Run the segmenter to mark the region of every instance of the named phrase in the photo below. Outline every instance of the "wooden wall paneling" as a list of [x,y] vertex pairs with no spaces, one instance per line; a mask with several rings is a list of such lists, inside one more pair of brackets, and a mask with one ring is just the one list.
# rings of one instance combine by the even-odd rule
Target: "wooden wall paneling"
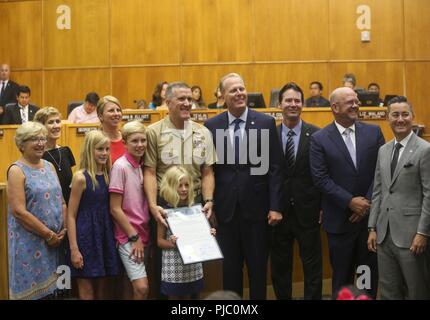
[[1,63],[9,63],[12,69],[38,68],[42,68],[42,58],[41,54],[42,46],[42,1],[28,1],[24,2],[12,2],[0,4],[0,34],[2,35],[0,43],[0,59]]
[[328,85],[327,64],[323,63],[317,63],[299,64],[293,63],[291,64],[259,64],[255,66],[255,74],[256,90],[263,93],[267,107],[269,106],[270,100],[270,93],[273,88],[280,88],[288,82],[295,82],[302,88],[306,100],[309,94],[309,84],[313,81],[320,81],[323,86],[323,96],[328,96]]
[[226,0],[180,0],[183,12],[183,43],[182,62],[187,63],[212,62],[248,62],[253,60],[253,37],[252,26],[256,19],[252,15],[251,4],[252,0],[238,0],[234,1]]
[[214,92],[215,89],[218,85],[221,78],[225,75],[232,72],[240,74],[244,80],[248,92],[256,90],[254,81],[255,77],[254,66],[252,65],[242,64],[244,65],[223,65],[201,66],[185,66],[181,68],[182,78],[190,87],[194,85],[199,85],[202,90],[204,101],[208,104],[215,101]]
[[221,31],[223,27],[219,25],[219,10],[220,2],[207,0],[203,1],[199,0],[183,0],[188,4],[181,7],[182,22],[183,28],[182,40],[183,45],[182,50],[182,62],[189,63],[218,62],[218,56],[219,46],[223,44]]
[[93,91],[97,92],[100,97],[111,93],[110,86],[110,69],[75,69],[73,70],[55,70],[45,71],[45,80],[44,84],[45,98],[44,105],[48,105],[53,106],[60,110],[63,116],[63,120],[67,118],[67,103],[70,101],[75,101],[84,100],[87,93]]
[[[89,1],[69,0],[66,3],[62,0],[44,1],[44,60],[46,68],[65,67],[100,66],[109,66],[109,0],[93,0]],[[71,29],[67,29],[61,30],[57,28],[57,19],[63,14],[57,13],[57,8],[64,3],[70,7],[71,23]]]
[[405,90],[404,89],[403,79],[404,73],[403,62],[352,62],[348,63],[329,63],[329,81],[330,85],[328,89],[327,94],[336,88],[342,86],[342,80],[345,73],[354,73],[357,79],[357,86],[367,89],[368,84],[372,82],[377,82],[380,86],[381,91],[380,95],[383,100],[386,94],[404,94]]
[[6,126],[0,126],[0,130],[4,131],[3,132],[3,137],[0,137],[0,148],[2,155],[0,158],[0,182],[7,182],[7,175],[6,177],[7,170],[10,165],[21,157],[21,154],[16,145],[14,137],[15,137],[16,128],[18,128],[18,125],[8,125]]
[[430,60],[430,41],[428,41],[428,36],[430,33],[430,1],[426,0],[404,0],[405,41],[405,59],[423,59]]
[[317,2],[314,0],[274,0],[270,1],[264,0],[254,0],[255,6],[254,11],[253,26],[255,29],[255,59],[258,61],[280,61],[293,60],[297,61],[316,60],[328,60],[328,33],[329,18],[328,7],[328,0],[321,0]]
[[428,88],[427,79],[430,72],[430,61],[428,62],[406,62],[406,95],[408,99],[412,104],[414,109],[415,115],[415,123],[420,124],[424,124],[426,127],[424,133],[429,134],[430,132],[429,101],[428,96],[429,93]]
[[218,10],[218,17],[217,26],[219,29],[216,45],[218,53],[218,58],[217,62],[223,62],[227,61],[238,62],[242,61],[245,62],[253,59],[252,27],[253,19],[250,4],[251,0],[238,0],[234,1],[226,0],[217,0]]
[[[329,0],[329,12],[330,18],[329,22],[330,42],[330,59],[334,60],[385,59],[403,59],[404,55],[403,50],[403,0],[345,0],[341,1],[335,0]],[[360,38],[361,30],[357,29],[356,22],[359,15],[356,12],[356,8],[363,3],[371,7],[371,41],[367,43],[361,42]]]
[[31,92],[30,102],[40,107],[43,106],[43,102],[42,77],[43,79],[42,71],[11,71],[11,78],[19,84],[28,86],[30,88]]
[[136,108],[134,100],[145,99],[149,105],[152,100],[152,96],[155,86],[162,81],[172,82],[181,80],[180,71],[180,67],[156,67],[122,68],[112,68],[112,92],[120,101],[123,107]]
[[179,15],[178,0],[112,0],[111,31],[111,40],[112,64],[117,65],[163,64],[175,64],[179,63],[180,43],[179,36],[180,28],[178,24]]

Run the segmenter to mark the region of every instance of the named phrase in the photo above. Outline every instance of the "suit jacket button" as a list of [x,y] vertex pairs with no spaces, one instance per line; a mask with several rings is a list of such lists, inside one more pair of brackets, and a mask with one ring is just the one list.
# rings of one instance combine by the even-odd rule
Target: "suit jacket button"
[[387,208],[386,210],[388,213],[389,209],[389,208]]

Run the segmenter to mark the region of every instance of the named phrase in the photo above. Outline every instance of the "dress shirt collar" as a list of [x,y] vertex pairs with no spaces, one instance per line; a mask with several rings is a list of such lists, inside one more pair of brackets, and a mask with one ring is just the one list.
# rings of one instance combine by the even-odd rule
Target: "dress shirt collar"
[[[246,123],[248,112],[248,107],[246,107],[245,111],[243,113],[239,118],[240,119],[245,123]],[[233,125],[233,121],[238,118],[234,117],[228,110],[228,121],[229,125]]]
[[[335,120],[335,124],[337,128],[341,135],[343,135],[343,134],[347,128],[344,127],[337,122]],[[349,127],[352,131],[354,134],[355,132],[355,123]]]
[[413,134],[414,134],[412,130],[403,140],[399,141],[397,141],[395,137],[394,141],[394,145],[399,142],[403,147],[405,147],[409,141],[412,135]]
[[282,125],[282,132],[285,133],[286,136],[290,130],[293,130],[296,136],[299,136],[301,132],[302,124],[302,120],[300,120],[298,124],[293,128],[291,129],[287,127],[283,122]]

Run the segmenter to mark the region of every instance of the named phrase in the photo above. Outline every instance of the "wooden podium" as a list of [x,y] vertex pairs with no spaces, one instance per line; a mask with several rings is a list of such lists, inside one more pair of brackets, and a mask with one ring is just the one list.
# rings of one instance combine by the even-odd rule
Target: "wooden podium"
[[0,183],[0,300],[4,300],[8,299],[9,295],[8,278],[8,242],[7,219],[7,203],[6,186],[4,183]]

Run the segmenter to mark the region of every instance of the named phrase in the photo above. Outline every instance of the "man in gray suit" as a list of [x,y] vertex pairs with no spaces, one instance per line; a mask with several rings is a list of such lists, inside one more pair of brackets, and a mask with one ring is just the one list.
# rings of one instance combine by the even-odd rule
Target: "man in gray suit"
[[370,215],[368,225],[369,229],[368,246],[369,250],[377,253],[381,295],[381,299],[430,299],[429,262],[429,251],[427,247],[427,239],[430,234],[430,144],[413,133],[412,126],[414,115],[412,107],[405,97],[398,96],[388,102],[388,120],[395,138],[380,148],[375,172],[374,185]]

